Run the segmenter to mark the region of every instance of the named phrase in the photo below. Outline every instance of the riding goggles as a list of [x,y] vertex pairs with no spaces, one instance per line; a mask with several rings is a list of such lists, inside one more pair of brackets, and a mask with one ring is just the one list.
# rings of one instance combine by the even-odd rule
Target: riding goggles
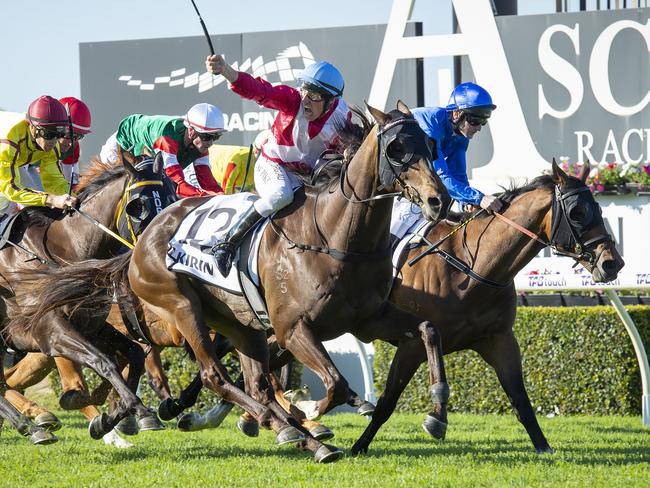
[[220,132],[212,133],[202,133],[197,131],[197,135],[201,141],[205,142],[209,142],[218,140],[221,136],[222,135]]
[[316,103],[321,102],[325,100],[325,96],[319,93],[313,92],[302,88],[298,91],[300,91],[301,98],[307,98],[312,102]]
[[42,138],[46,140],[58,139],[66,137],[66,131],[64,127],[56,127],[54,128],[38,126],[35,129],[35,134],[37,138]]
[[77,133],[73,133],[72,138],[69,135],[67,132],[65,138],[68,140],[72,140],[76,142],[77,141],[82,140],[85,136],[85,134]]
[[488,123],[488,118],[475,115],[469,113],[465,113],[464,116],[465,119],[470,125],[475,126],[484,126]]

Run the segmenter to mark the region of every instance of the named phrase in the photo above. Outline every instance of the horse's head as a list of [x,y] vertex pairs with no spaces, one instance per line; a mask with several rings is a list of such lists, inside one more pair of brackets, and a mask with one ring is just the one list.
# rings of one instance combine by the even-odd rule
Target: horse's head
[[379,125],[376,129],[378,150],[380,182],[385,190],[399,192],[409,200],[421,207],[424,217],[435,222],[445,217],[451,201],[448,191],[435,171],[432,171],[432,162],[438,155],[432,153],[432,148],[426,135],[412,115],[408,107],[403,102],[398,101],[396,110],[386,113],[367,105],[369,112]]
[[615,246],[615,243],[605,227],[600,206],[595,200],[585,183],[590,170],[588,161],[583,166],[580,174],[577,178],[566,175],[553,159],[552,169],[555,186],[553,202],[551,232],[550,241],[554,248],[561,254],[565,254],[573,257],[589,271],[596,282],[607,282],[613,280],[625,264]]
[[147,156],[135,158],[125,152],[122,156],[122,163],[129,174],[129,180],[125,187],[117,224],[121,234],[134,242],[136,237],[140,235],[157,214],[176,200],[175,194],[164,181],[162,153],[158,153],[155,157]]

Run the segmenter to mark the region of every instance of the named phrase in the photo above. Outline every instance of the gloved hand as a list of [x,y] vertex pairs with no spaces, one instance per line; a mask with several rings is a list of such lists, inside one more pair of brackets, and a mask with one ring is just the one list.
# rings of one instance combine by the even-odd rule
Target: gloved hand
[[46,200],[46,206],[52,208],[67,209],[76,208],[78,201],[76,197],[67,194],[63,195],[58,195],[48,194]]

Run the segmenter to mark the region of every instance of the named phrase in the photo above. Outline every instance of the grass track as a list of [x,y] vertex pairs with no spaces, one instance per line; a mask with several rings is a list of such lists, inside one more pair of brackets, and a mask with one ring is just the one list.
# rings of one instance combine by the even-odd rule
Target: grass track
[[[396,414],[380,431],[367,456],[356,458],[348,456],[333,465],[316,465],[308,454],[287,446],[275,448],[273,434],[264,430],[258,439],[246,438],[235,429],[235,416],[231,415],[218,430],[187,434],[173,429],[162,432],[146,432],[130,439],[137,447],[126,450],[111,448],[88,437],[85,421],[78,414],[63,414],[64,428],[58,432],[59,444],[36,447],[5,426],[0,438],[0,485],[13,487],[56,486],[117,486],[130,488],[140,486],[247,486],[369,487],[416,486],[500,486],[650,487],[650,429],[643,428],[638,417],[580,417],[540,419],[545,434],[556,451],[554,455],[536,455],[525,432],[513,416],[451,415],[447,439],[442,443],[433,441],[421,430],[422,415]],[[333,443],[347,451],[365,426],[366,420],[350,413],[326,417],[326,422],[336,433]]]

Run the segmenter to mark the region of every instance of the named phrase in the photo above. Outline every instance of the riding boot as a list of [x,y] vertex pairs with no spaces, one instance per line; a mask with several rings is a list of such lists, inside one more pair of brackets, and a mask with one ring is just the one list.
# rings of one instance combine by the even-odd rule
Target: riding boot
[[263,218],[252,205],[241,217],[222,239],[217,242],[211,249],[219,271],[224,277],[228,276],[236,250],[241,243],[248,232],[252,228]]

